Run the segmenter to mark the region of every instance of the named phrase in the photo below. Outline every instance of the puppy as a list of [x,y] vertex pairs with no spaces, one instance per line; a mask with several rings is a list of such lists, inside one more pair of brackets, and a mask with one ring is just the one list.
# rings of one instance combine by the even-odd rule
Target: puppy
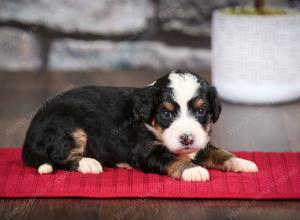
[[92,86],[79,88],[60,94],[44,104],[39,110],[33,119],[27,132],[22,153],[22,157],[26,165],[37,168],[40,174],[47,174],[52,172],[56,169],[61,169],[97,174],[103,172],[103,166],[114,167],[136,168],[147,173],[156,173],[188,181],[204,181],[209,180],[208,168],[220,169],[225,171],[240,172],[257,172],[258,168],[253,162],[239,158],[228,152],[217,148],[210,144],[210,138],[213,124],[218,120],[221,110],[221,104],[215,88],[211,86],[203,79],[195,74],[174,71],[143,88],[125,88]]

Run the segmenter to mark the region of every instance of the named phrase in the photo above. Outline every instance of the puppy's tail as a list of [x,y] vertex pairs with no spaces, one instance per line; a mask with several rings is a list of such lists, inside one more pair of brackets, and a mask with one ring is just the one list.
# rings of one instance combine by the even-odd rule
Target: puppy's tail
[[22,154],[22,158],[25,164],[32,167],[36,168],[40,174],[45,174],[53,172],[54,168],[58,168],[62,167],[66,165],[66,160],[75,144],[69,130],[62,126],[52,125],[50,123],[43,128],[37,127],[29,128],[23,145]]

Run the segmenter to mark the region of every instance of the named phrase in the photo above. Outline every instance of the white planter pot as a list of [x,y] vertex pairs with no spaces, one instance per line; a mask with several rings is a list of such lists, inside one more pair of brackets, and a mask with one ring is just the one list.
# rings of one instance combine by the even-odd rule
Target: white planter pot
[[217,88],[220,96],[227,100],[240,103],[259,104],[275,103],[288,101],[300,98],[300,13],[273,16],[235,15],[226,13],[219,11],[215,11],[213,17],[212,40],[212,79],[214,84]]

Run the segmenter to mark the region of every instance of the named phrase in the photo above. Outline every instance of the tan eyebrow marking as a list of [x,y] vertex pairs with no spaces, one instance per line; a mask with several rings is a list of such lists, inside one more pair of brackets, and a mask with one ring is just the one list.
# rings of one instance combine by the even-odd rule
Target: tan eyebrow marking
[[200,99],[196,99],[193,104],[194,108],[198,108],[203,107],[205,103],[204,100],[199,98]]
[[170,111],[174,111],[175,109],[174,105],[170,102],[166,101],[168,102],[164,102],[163,106],[168,110]]
[[188,160],[178,157],[177,160],[170,164],[167,168],[167,172],[169,176],[176,178],[181,178],[182,173],[184,170],[185,169],[197,166],[194,164],[189,160]]

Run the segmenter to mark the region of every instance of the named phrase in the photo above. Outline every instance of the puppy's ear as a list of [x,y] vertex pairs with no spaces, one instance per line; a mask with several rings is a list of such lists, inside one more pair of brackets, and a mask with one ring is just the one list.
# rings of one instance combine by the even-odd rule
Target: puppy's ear
[[160,89],[154,86],[147,86],[147,87],[139,89],[135,92],[133,99],[133,109],[135,118],[139,118],[145,121],[145,122],[149,122],[153,113],[155,106],[155,104],[157,104],[159,100],[159,93]]
[[221,105],[221,101],[218,96],[216,88],[212,86],[212,87],[209,88],[209,92],[208,95],[210,106],[210,111],[212,116],[212,120],[214,124],[218,119],[220,115],[222,109]]

